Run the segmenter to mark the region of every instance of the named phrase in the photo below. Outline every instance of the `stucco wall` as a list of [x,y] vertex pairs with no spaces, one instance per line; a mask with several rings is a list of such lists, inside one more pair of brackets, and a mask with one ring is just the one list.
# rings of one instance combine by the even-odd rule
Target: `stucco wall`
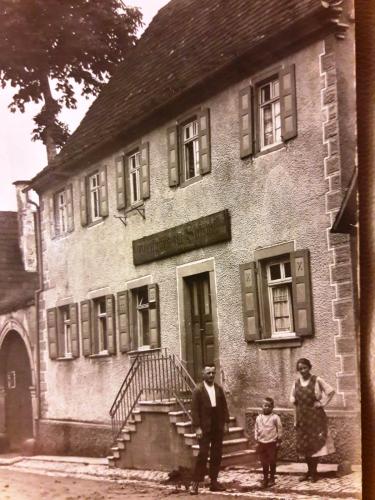
[[[86,299],[89,292],[103,287],[108,294],[123,290],[127,281],[147,275],[160,286],[161,344],[180,355],[180,339],[176,274],[176,267],[203,259],[214,258],[215,266],[220,362],[221,373],[235,412],[243,414],[245,407],[259,405],[264,395],[274,396],[277,406],[288,406],[290,386],[295,376],[295,361],[302,356],[311,358],[314,371],[336,388],[336,375],[340,370],[340,361],[336,356],[334,340],[338,326],[332,315],[333,290],[329,267],[331,257],[327,249],[327,229],[331,222],[326,210],[325,195],[327,188],[323,162],[326,152],[323,142],[323,123],[326,118],[322,108],[320,55],[324,52],[323,42],[318,42],[282,61],[296,64],[296,77],[298,120],[298,136],[276,151],[240,161],[238,110],[238,92],[251,81],[250,77],[201,104],[210,108],[212,172],[188,187],[169,188],[168,182],[166,129],[170,122],[139,139],[150,142],[151,198],[145,202],[145,220],[136,212],[129,215],[126,228],[113,215],[120,215],[116,207],[115,154],[104,161],[107,166],[109,201],[109,216],[93,227],[81,227],[79,211],[79,175],[72,176],[74,199],[74,232],[65,237],[50,240],[48,226],[48,197],[64,184],[56,185],[42,195],[43,240],[45,275],[44,309],[56,306],[57,301],[67,298],[76,303]],[[239,269],[239,264],[254,260],[254,249],[290,241],[294,242],[296,249],[310,249],[315,334],[313,338],[304,340],[301,347],[264,350],[244,341]],[[70,361],[51,361],[48,356],[47,335],[45,327],[42,354],[45,377],[43,388],[43,416],[49,418],[104,422],[108,420],[108,411],[129,367],[128,355],[123,354],[101,359],[78,359]],[[133,267],[131,241],[223,209],[228,209],[231,215],[232,238],[230,242],[196,250],[163,260]],[[331,406],[342,407],[345,401],[338,393]]]

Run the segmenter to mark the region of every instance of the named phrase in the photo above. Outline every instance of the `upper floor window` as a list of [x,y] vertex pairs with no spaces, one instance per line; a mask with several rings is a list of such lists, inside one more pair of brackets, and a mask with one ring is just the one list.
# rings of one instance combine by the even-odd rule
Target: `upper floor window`
[[49,217],[50,219],[51,237],[54,237],[64,235],[74,230],[73,198],[73,192],[72,185],[68,185],[68,186],[52,195],[50,199],[50,213]]
[[86,176],[82,176],[80,179],[80,203],[81,225],[84,226],[102,220],[102,218],[108,216],[108,203],[107,180],[107,170],[105,165],[96,171]]
[[167,131],[168,153],[168,165],[169,183],[170,187],[189,184],[193,179],[195,180],[211,171],[210,119],[209,109],[203,109],[197,115],[192,117],[188,120],[168,128]]
[[280,104],[279,79],[277,78],[261,86],[259,90],[259,101],[260,123],[260,143],[261,149],[277,144],[281,143],[281,127]]
[[90,220],[95,221],[101,218],[100,211],[100,186],[99,173],[97,172],[88,177],[89,191],[89,198]]
[[240,152],[241,158],[264,151],[278,147],[286,141],[293,138],[297,135],[297,118],[295,72],[295,66],[291,65],[282,69],[271,71],[254,80],[253,84],[241,89],[239,97]]
[[117,209],[130,209],[137,206],[150,197],[150,175],[149,170],[150,166],[149,153],[149,143],[145,142],[136,147],[121,155],[116,158],[116,177]]
[[183,155],[183,179],[186,180],[193,178],[200,175],[199,164],[199,145],[198,122],[197,120],[193,120],[182,127]]

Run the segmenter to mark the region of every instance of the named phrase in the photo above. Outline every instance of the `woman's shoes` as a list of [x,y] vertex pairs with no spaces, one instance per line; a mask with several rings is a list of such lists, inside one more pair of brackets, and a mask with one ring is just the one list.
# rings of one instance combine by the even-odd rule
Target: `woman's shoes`
[[200,483],[195,481],[194,483],[193,481],[190,487],[190,492],[189,490],[190,495],[198,495],[199,484]]

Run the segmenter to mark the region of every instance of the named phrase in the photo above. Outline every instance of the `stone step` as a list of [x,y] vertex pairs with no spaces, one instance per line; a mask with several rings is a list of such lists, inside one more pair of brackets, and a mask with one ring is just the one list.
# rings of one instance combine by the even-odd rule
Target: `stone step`
[[139,412],[147,412],[168,413],[176,409],[177,404],[176,400],[158,400],[156,401],[138,401],[137,405]]
[[[242,427],[229,427],[228,433],[224,434],[224,440],[225,438],[232,439],[243,438],[244,436],[244,431]],[[190,446],[193,445],[197,444],[197,442],[196,433],[186,433],[188,434],[184,434],[185,443]]]
[[126,446],[126,442],[127,440],[122,437],[118,438],[117,437],[116,444],[118,448],[119,449],[124,450]]
[[[246,450],[248,447],[248,439],[244,438],[239,438],[235,439],[223,440],[223,454],[228,454],[240,451]],[[198,444],[194,444],[193,446],[192,444],[193,454],[195,456],[197,456],[199,451],[199,446]]]
[[132,412],[132,420],[135,422],[141,422],[142,420],[141,411],[138,409],[134,409]]
[[192,426],[191,421],[180,421],[182,422],[177,422],[175,423],[178,434],[184,434],[192,430]]
[[246,465],[255,463],[259,460],[255,451],[251,449],[246,449],[241,451],[231,453],[227,453],[223,454],[222,458],[221,467],[227,467],[235,465]]
[[115,468],[117,464],[116,465],[116,460],[114,456],[112,454],[111,456],[107,456],[108,464],[109,467],[111,468]]
[[120,457],[120,449],[116,446],[112,447],[111,448],[112,455],[115,459],[119,459]]

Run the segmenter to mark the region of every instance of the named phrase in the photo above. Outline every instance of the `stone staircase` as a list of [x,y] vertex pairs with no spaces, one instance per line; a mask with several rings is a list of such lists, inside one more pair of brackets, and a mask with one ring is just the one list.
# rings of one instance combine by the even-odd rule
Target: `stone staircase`
[[[174,400],[167,401],[139,401],[125,427],[111,449],[111,454],[108,458],[109,467],[148,469],[169,471],[179,466],[192,467],[199,450],[198,442],[190,421]],[[222,467],[233,465],[241,465],[255,461],[255,452],[251,450],[243,428],[236,425],[236,419],[231,416],[228,433],[224,434]]]

